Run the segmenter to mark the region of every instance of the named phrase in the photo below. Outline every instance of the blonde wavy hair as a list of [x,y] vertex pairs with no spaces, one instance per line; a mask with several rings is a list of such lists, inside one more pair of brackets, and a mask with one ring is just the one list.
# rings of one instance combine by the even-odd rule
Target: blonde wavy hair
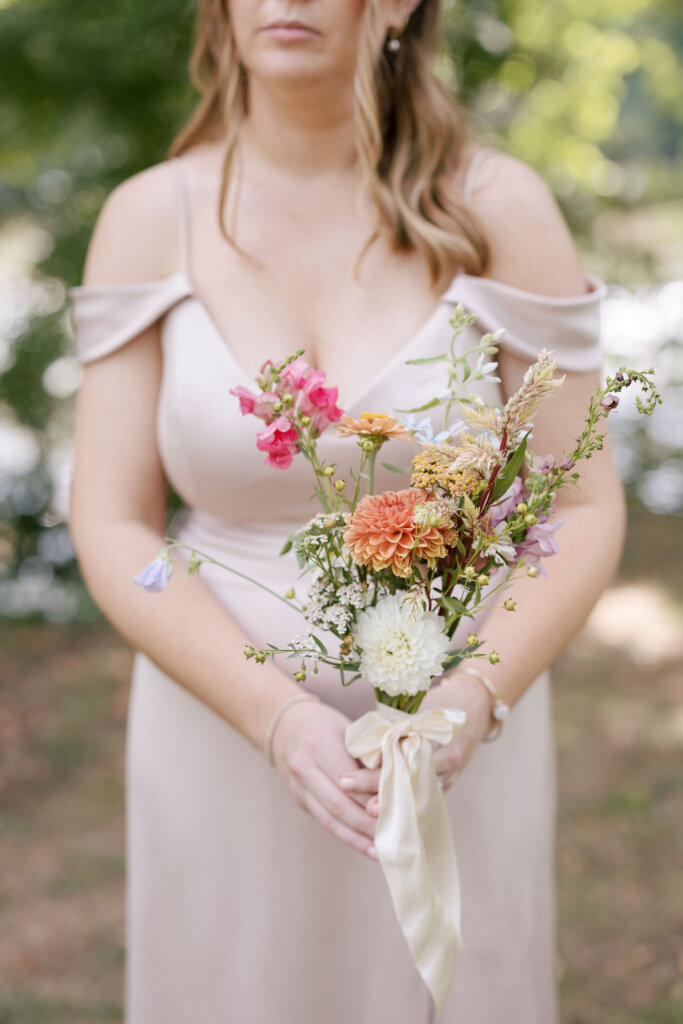
[[[379,36],[378,0],[367,0],[362,20],[354,84],[354,114],[357,150],[364,183],[378,212],[376,226],[358,256],[354,273],[367,249],[383,233],[394,251],[419,251],[425,259],[434,285],[453,263],[469,274],[483,274],[490,256],[482,223],[463,201],[453,177],[468,135],[465,111],[432,69],[442,43],[442,0],[421,0],[403,31],[399,50],[388,52]],[[180,155],[201,141],[223,139],[224,147],[218,214],[221,235],[241,252],[223,222],[229,179],[233,167],[240,125],[248,111],[248,76],[239,58],[229,20],[228,0],[199,0],[194,43],[189,64],[190,79],[201,95],[200,103],[168,148],[167,158]]]

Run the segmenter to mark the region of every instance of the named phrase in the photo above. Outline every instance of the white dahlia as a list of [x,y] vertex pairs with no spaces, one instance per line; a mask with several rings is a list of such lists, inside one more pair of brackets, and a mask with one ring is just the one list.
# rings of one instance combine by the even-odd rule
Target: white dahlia
[[442,665],[449,648],[449,639],[443,630],[443,619],[434,611],[420,610],[416,616],[414,605],[405,601],[405,594],[385,596],[374,606],[360,612],[353,632],[357,645],[361,649],[360,672],[373,686],[392,696],[416,694],[429,688],[430,680],[441,673]]

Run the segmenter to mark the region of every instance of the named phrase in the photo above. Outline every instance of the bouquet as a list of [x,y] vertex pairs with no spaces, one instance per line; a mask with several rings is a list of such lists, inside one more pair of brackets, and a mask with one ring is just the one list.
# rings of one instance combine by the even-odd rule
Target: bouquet
[[[602,421],[618,405],[621,391],[636,382],[645,394],[637,399],[638,411],[649,415],[661,399],[653,384],[653,371],[619,370],[591,395],[583,429],[570,452],[538,456],[528,447],[535,414],[562,384],[550,351],[543,350],[505,406],[485,403],[475,392],[477,380],[497,381],[495,355],[505,330],[484,334],[476,346],[458,354],[457,338],[476,317],[457,304],[451,317],[452,336],[448,351],[428,360],[414,359],[408,363],[442,362],[445,388],[419,408],[364,413],[356,420],[337,407],[337,388],[325,386],[325,374],[308,366],[300,350],[279,363],[265,362],[256,381],[258,390],[231,389],[243,413],[263,422],[255,443],[273,469],[286,472],[295,457],[309,460],[320,511],[288,538],[282,553],[293,549],[310,585],[302,601],[293,588],[278,597],[300,612],[304,629],[283,647],[246,645],[245,656],[259,663],[283,655],[299,663],[294,675],[301,684],[322,663],[335,667],[344,686],[363,678],[375,688],[376,708],[348,725],[346,749],[369,768],[381,766],[375,844],[399,921],[417,966],[439,1010],[447,997],[457,948],[463,945],[460,927],[460,888],[448,814],[434,771],[431,743],[448,743],[465,722],[465,712],[454,708],[418,709],[433,680],[467,659],[485,659],[494,666],[500,659],[471,628],[464,642],[453,643],[460,624],[499,604],[512,614],[517,603],[501,596],[521,572],[533,577],[547,573],[542,560],[557,552],[556,492],[578,481],[577,464],[603,447]],[[189,547],[188,572],[196,572],[203,561],[234,569],[169,537],[167,547],[134,580],[150,591],[161,590],[171,576],[173,547]],[[375,466],[382,447],[391,437],[405,441],[407,466],[381,465],[407,478],[399,489],[374,493]],[[357,461],[343,471],[320,456],[318,438],[331,428],[357,445]],[[436,433],[428,413],[443,415],[442,429]]]

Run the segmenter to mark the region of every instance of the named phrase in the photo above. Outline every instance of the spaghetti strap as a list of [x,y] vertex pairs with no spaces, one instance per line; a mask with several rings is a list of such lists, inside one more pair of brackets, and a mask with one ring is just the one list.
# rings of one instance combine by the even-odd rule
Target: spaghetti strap
[[487,154],[495,151],[493,147],[483,147],[476,151],[470,160],[463,189],[463,195],[465,200],[469,200],[471,196],[475,180],[477,168],[480,162]]
[[178,157],[173,157],[172,162],[176,169],[179,199],[180,241],[180,259],[182,271],[189,277],[189,191],[187,185],[186,172],[182,160]]

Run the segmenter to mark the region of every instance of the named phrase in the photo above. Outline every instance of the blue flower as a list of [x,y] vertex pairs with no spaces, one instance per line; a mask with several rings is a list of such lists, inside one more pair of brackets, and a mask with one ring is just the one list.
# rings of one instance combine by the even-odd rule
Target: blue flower
[[137,575],[133,577],[133,581],[143,587],[146,593],[156,593],[162,591],[168,583],[173,571],[169,556],[160,555],[150,563]]
[[450,430],[444,430],[435,436],[433,432],[433,428],[430,418],[426,417],[418,423],[413,414],[410,414],[401,421],[408,431],[416,436],[420,440],[426,442],[433,442],[437,443],[450,437]]

